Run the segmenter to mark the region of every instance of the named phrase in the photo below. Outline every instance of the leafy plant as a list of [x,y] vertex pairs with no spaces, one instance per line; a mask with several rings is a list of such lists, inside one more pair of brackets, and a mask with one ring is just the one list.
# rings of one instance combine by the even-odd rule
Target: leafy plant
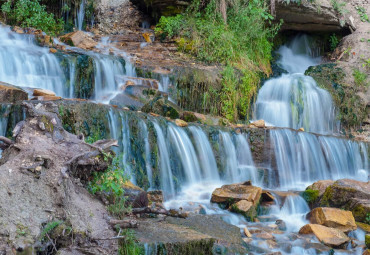
[[[129,180],[129,178],[124,169],[120,166],[121,157],[116,157],[112,159],[112,163],[104,173],[96,173],[93,180],[89,183],[88,188],[91,193],[95,194],[98,192],[104,193],[112,198],[112,204],[107,207],[108,211],[114,216],[119,218],[123,218],[125,214],[129,212],[130,208],[126,206],[126,201],[124,195],[124,191],[123,187],[125,183]],[[105,160],[109,160],[110,154],[103,155]]]
[[336,35],[334,34],[332,34],[329,39],[330,47],[330,48],[332,51],[335,50],[339,43],[339,41]]
[[370,213],[367,213],[366,215],[365,222],[366,224],[370,224]]
[[353,75],[354,79],[356,85],[360,86],[364,86],[366,85],[367,75],[366,73],[362,72],[358,69],[354,69],[353,71]]
[[1,6],[1,9],[6,18],[7,22],[13,25],[17,25],[23,27],[31,27],[42,30],[48,34],[54,35],[58,34],[63,31],[64,23],[62,19],[55,20],[54,14],[47,12],[45,5],[41,5],[38,0],[17,0],[15,1],[9,0]]
[[360,20],[363,22],[370,22],[369,16],[367,14],[365,8],[360,6],[356,6],[355,8],[360,17]]

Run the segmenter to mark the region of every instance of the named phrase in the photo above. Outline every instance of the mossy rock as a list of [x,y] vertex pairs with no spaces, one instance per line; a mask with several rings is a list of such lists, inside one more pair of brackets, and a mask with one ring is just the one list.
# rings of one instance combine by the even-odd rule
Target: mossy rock
[[365,237],[365,244],[368,249],[370,249],[370,234],[366,234]]
[[305,73],[305,74],[310,76],[314,78],[318,85],[320,87],[328,91],[331,95],[335,104],[339,110],[339,118],[344,126],[348,128],[359,127],[366,118],[366,105],[357,93],[360,91],[360,87],[354,84],[349,84],[345,83],[345,76],[347,75],[342,68],[338,67],[337,64],[330,63],[316,66],[309,67]]

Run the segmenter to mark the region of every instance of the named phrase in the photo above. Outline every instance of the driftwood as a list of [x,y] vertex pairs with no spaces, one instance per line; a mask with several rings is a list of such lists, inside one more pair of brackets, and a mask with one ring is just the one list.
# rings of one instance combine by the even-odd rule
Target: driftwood
[[185,212],[180,212],[176,210],[172,209],[168,210],[161,208],[155,208],[145,207],[143,208],[133,208],[131,212],[133,214],[142,214],[146,213],[151,214],[162,214],[168,216],[182,218],[187,218],[188,214]]
[[9,146],[14,144],[15,143],[11,140],[5,137],[1,136],[0,137],[0,142],[3,142],[1,143],[0,144],[0,149],[4,150],[9,147]]
[[112,220],[109,221],[109,224],[113,226],[116,226],[120,228],[136,228],[138,227],[138,223],[137,221],[133,219],[117,220],[112,219]]

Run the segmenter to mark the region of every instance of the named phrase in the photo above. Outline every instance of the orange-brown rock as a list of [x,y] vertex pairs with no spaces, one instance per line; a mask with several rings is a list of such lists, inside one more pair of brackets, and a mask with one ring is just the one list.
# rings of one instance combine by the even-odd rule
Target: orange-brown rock
[[239,183],[237,184],[224,185],[220,188],[217,188],[212,194],[211,202],[218,203],[228,203],[233,202],[233,203],[237,202],[241,200],[245,200],[253,203],[254,206],[258,204],[262,193],[262,189],[251,185],[247,185],[243,183]]
[[233,205],[234,210],[238,212],[244,213],[248,213],[249,210],[253,207],[253,203],[246,200],[240,200],[240,201],[234,204]]
[[323,207],[319,207],[312,210],[308,215],[309,220],[313,224],[318,224],[323,225],[329,227],[336,228],[344,232],[348,232],[358,229],[354,218],[352,212],[334,208]]
[[5,103],[13,103],[17,101],[23,100],[27,100],[28,98],[28,94],[24,91],[21,89],[6,83],[2,82],[0,82],[0,102]]
[[318,239],[318,240],[326,245],[334,248],[338,248],[342,247],[347,243],[348,243],[350,239],[340,230],[339,229],[331,228],[324,226],[316,224],[307,224],[301,228],[299,232],[299,234],[314,234]]
[[44,89],[34,89],[33,92],[33,96],[56,96],[56,94],[52,91]]
[[69,45],[78,47],[83,49],[90,50],[96,47],[97,44],[89,35],[82,31],[76,31],[65,35],[61,37],[60,38],[61,41]]
[[175,122],[176,125],[180,127],[187,127],[188,125],[189,124],[185,121],[180,119],[176,119]]
[[62,99],[61,97],[53,96],[38,96],[34,97],[30,100],[46,101],[54,101]]
[[264,128],[265,126],[265,121],[261,119],[262,120],[257,120],[247,126],[250,128]]

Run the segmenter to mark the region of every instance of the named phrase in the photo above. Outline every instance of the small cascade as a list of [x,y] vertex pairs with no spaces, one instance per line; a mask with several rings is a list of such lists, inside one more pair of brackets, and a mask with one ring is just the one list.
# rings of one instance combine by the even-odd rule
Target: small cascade
[[146,124],[142,119],[139,123],[141,132],[140,136],[142,137],[144,141],[145,161],[146,171],[149,183],[149,190],[153,189],[153,176],[151,164],[151,156],[149,140],[148,133],[148,129]]
[[84,20],[85,14],[85,0],[82,0],[80,4],[80,6],[78,10],[77,9],[77,13],[76,17],[77,16],[75,21],[75,25],[78,30],[82,31],[83,27]]
[[189,129],[193,137],[194,142],[198,157],[198,161],[200,162],[200,166],[202,170],[202,176],[203,180],[210,181],[208,180],[220,181],[220,178],[215,157],[208,139],[206,135],[200,127],[192,126]]
[[45,48],[37,46],[32,35],[22,35],[12,32],[9,27],[0,26],[0,81],[15,85],[22,87],[41,88],[54,91],[59,96],[67,96],[72,93],[68,90],[71,88],[64,86],[66,79],[57,57],[49,52],[49,48]]
[[308,223],[308,222],[305,218],[306,214],[310,212],[310,209],[307,203],[301,196],[297,195],[288,195],[285,200],[284,204],[276,215],[278,218],[283,220],[287,225],[287,231],[290,232],[298,232],[301,227]]
[[263,119],[269,124],[274,126],[298,129],[303,127],[306,131],[327,134],[335,133],[339,132],[339,122],[336,118],[336,110],[331,97],[328,92],[318,87],[313,78],[303,74],[308,67],[319,64],[321,58],[315,57],[317,54],[310,47],[307,36],[298,36],[289,44],[281,47],[278,52],[281,57],[278,63],[284,69],[288,71],[288,74],[282,74],[279,78],[268,79],[259,91],[255,107],[255,119]]
[[165,196],[172,196],[172,198],[175,194],[175,189],[173,181],[173,177],[171,168],[167,145],[165,139],[163,132],[161,128],[158,123],[154,121],[153,124],[156,131],[157,137],[157,145],[159,150],[160,158],[160,164],[161,186]]
[[233,183],[248,180],[253,180],[257,186],[256,170],[254,166],[253,161],[250,150],[249,145],[244,135],[236,135],[235,139],[236,141],[234,144],[232,137],[229,133],[225,132],[220,132],[222,147],[223,148],[222,155],[224,159],[224,163],[225,175],[224,179],[231,183]]
[[293,189],[300,189],[311,184],[316,181],[330,179],[335,180],[343,178],[357,178],[362,181],[364,181],[363,177],[366,176],[366,181],[369,173],[367,146],[365,143],[359,143],[349,140],[332,137],[320,136],[304,132],[297,132],[286,129],[271,130],[271,139],[273,143],[279,177],[279,186],[284,189],[292,188]]

